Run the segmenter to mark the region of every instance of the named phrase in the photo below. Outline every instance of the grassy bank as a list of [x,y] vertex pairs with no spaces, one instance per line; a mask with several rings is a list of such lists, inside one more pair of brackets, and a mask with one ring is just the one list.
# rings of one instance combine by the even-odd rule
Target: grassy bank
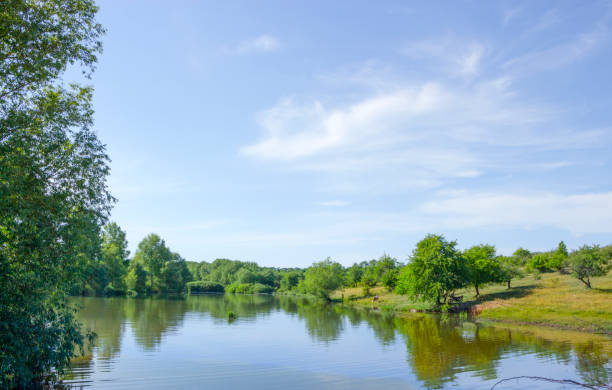
[[[570,276],[557,273],[543,274],[539,281],[531,275],[513,282],[510,290],[504,285],[492,285],[481,288],[481,296],[476,298],[473,289],[469,288],[458,291],[456,295],[463,295],[465,301],[460,305],[460,310],[468,310],[477,315],[479,320],[518,324],[538,325],[566,329],[612,334],[612,272],[606,276],[593,279],[593,289],[589,290],[579,281]],[[416,310],[430,310],[431,305],[412,301],[407,297],[394,294],[381,287],[375,287],[370,290],[370,296],[364,296],[362,288],[354,288],[335,291],[332,297],[339,300],[343,297],[345,304],[391,310],[400,313]],[[380,296],[377,302],[372,301],[373,294]]]

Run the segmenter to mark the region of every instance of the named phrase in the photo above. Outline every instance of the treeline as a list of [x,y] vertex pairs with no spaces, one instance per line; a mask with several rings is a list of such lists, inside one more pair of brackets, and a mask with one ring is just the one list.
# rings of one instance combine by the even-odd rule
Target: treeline
[[133,258],[129,259],[128,243],[125,232],[115,223],[111,223],[104,226],[98,244],[98,249],[88,256],[80,256],[77,275],[69,291],[73,295],[81,295],[114,296],[119,295],[142,296],[153,294],[180,295],[186,291],[186,284],[193,279],[186,262],[178,253],[172,252],[158,235],[150,234],[141,241]]
[[434,302],[438,306],[452,303],[455,290],[472,286],[477,297],[480,293],[479,288],[486,284],[495,283],[506,283],[509,289],[513,279],[521,277],[526,273],[534,273],[537,279],[542,272],[558,271],[572,275],[585,284],[586,288],[591,288],[591,278],[606,275],[612,266],[612,245],[601,247],[597,245],[585,245],[570,253],[562,240],[555,250],[534,253],[522,248],[517,249],[512,256],[497,255],[495,246],[486,244],[477,245],[461,251],[457,248],[457,241],[448,241],[441,235],[428,235],[418,243],[411,256],[408,264],[403,268],[398,277],[395,292],[399,294],[406,294],[417,300]]
[[152,294],[168,294],[173,295],[217,292],[250,294],[267,293],[296,293],[313,295],[328,299],[335,289],[350,287],[362,287],[364,295],[368,295],[371,288],[379,284],[398,294],[406,294],[417,300],[430,301],[440,306],[449,303],[455,291],[470,286],[478,297],[482,286],[493,283],[504,283],[510,289],[512,281],[529,273],[535,274],[536,278],[542,273],[556,271],[573,275],[591,289],[591,278],[606,275],[612,266],[612,246],[586,245],[570,253],[562,240],[555,249],[545,252],[533,252],[519,247],[511,256],[499,255],[493,245],[485,244],[473,246],[462,251],[458,249],[456,241],[449,241],[439,235],[428,235],[417,244],[406,265],[386,254],[378,258],[344,267],[328,258],[305,269],[261,267],[257,263],[226,259],[217,259],[211,262],[186,261],[178,253],[172,252],[158,235],[150,234],[141,241],[133,258],[129,258],[126,235],[115,222],[104,226],[99,242],[99,251],[93,251],[96,255],[79,257],[79,276],[70,291],[74,295],[115,295],[146,296]]

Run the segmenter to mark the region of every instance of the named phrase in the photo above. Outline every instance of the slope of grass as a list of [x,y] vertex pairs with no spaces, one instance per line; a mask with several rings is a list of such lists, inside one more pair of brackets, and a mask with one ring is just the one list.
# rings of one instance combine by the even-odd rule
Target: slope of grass
[[[472,287],[458,291],[455,295],[463,295],[464,301],[457,309],[473,312],[479,319],[506,323],[540,325],[585,331],[612,334],[612,272],[606,276],[592,279],[593,289],[589,290],[581,282],[570,276],[557,273],[543,274],[541,280],[537,280],[531,275],[513,282],[510,290],[504,285],[492,285],[481,288],[481,296],[477,298]],[[332,297],[339,300],[344,296],[345,304],[391,310],[400,313],[415,310],[429,310],[432,306],[419,302],[415,302],[404,296],[400,296],[388,291],[382,287],[371,288],[371,296],[364,296],[361,288],[344,289],[335,292]],[[379,295],[378,301],[373,302],[372,295]]]

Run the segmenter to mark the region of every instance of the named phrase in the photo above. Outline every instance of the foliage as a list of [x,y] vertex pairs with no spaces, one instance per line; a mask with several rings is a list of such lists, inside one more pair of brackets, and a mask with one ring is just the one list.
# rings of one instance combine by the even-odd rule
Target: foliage
[[76,280],[83,278],[81,265],[85,260],[99,255],[99,231],[106,219],[113,200],[106,187],[106,178],[109,172],[105,149],[91,129],[93,113],[91,106],[92,90],[75,85],[65,88],[59,78],[69,64],[80,63],[85,71],[91,72],[101,47],[100,38],[104,30],[95,20],[97,9],[91,0],[43,0],[39,1],[7,0],[0,2],[0,211],[0,313],[0,387],[28,387],[61,374],[84,341],[72,309],[66,302],[66,293]]
[[510,257],[502,256],[498,256],[497,260],[500,265],[500,280],[506,282],[508,288],[511,288],[511,281],[514,279],[519,278],[523,276],[520,265],[517,261],[517,258],[514,256]]
[[299,283],[303,278],[303,271],[287,271],[289,272],[284,272],[281,278],[280,282],[279,291],[290,291],[297,287]]
[[124,292],[126,287],[124,278],[127,272],[127,268],[129,252],[127,248],[128,243],[126,238],[126,234],[115,222],[105,225],[102,237],[101,259],[110,284],[104,287],[107,291],[111,290],[116,292],[110,295],[120,295]]
[[466,275],[466,269],[463,258],[457,249],[455,241],[448,242],[443,236],[430,234],[418,243],[411,256],[410,261],[400,273],[395,291],[400,294],[407,294],[416,300],[431,301],[439,305],[446,302],[451,292],[465,285]]
[[364,267],[359,264],[355,263],[345,271],[344,281],[344,285],[348,287],[355,287],[360,283],[364,273]]
[[218,283],[207,281],[193,281],[187,283],[188,294],[197,293],[207,293],[216,292],[220,293],[225,291],[224,286]]
[[233,283],[226,287],[225,291],[228,293],[247,294],[262,294],[266,293],[267,294],[272,293],[276,290],[273,287],[259,283]]
[[587,288],[591,288],[591,277],[604,276],[608,273],[612,264],[598,245],[583,245],[580,249],[573,251],[568,260],[570,269],[573,276],[585,284]]
[[568,251],[565,244],[562,240],[558,245],[557,249],[554,253],[550,255],[548,263],[548,268],[552,270],[560,270],[564,267],[568,257]]
[[399,275],[399,269],[397,268],[392,268],[394,269],[389,269],[384,272],[381,277],[381,281],[384,287],[385,286],[389,291],[393,291],[395,289]]
[[552,257],[550,253],[539,253],[532,256],[528,261],[525,268],[529,272],[540,272],[538,273],[546,272],[550,272],[554,269],[551,268],[551,257]]
[[499,282],[503,281],[502,274],[501,265],[497,259],[495,247],[491,245],[477,245],[465,250],[463,255],[467,269],[467,275],[469,283],[475,287],[476,296],[480,296],[479,287],[487,283],[494,282]]
[[303,292],[321,297],[329,300],[330,293],[341,286],[342,281],[343,269],[339,263],[333,262],[329,257],[323,261],[315,263],[305,271],[305,279],[301,281],[298,288]]
[[518,248],[513,254],[515,264],[516,264],[520,266],[525,266],[532,256],[532,254],[529,250],[522,248]]
[[125,280],[126,286],[131,293],[130,295],[144,296],[147,292],[146,283],[147,277],[147,273],[144,268],[140,263],[134,262],[132,261],[129,267]]

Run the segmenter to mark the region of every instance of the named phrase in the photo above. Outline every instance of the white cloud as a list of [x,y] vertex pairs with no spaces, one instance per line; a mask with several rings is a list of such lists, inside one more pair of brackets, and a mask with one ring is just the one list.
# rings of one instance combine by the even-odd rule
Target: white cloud
[[564,195],[551,193],[515,194],[495,193],[481,193],[467,192],[426,202],[419,207],[419,213],[424,217],[438,221],[440,226],[456,229],[496,227],[529,228],[542,227],[564,229],[575,234],[596,233],[612,233],[612,192]]
[[224,51],[230,54],[245,54],[257,52],[273,52],[279,50],[281,47],[281,41],[276,37],[272,35],[264,34],[241,42],[237,45],[233,47],[226,48]]
[[[282,162],[283,168],[303,171],[324,172],[341,177],[331,186],[358,189],[363,187],[351,185],[349,181],[354,180],[371,185],[381,182],[393,183],[390,187],[415,188],[432,188],[451,178],[462,179],[478,177],[485,171],[506,166],[509,162],[503,159],[503,153],[491,152],[491,147],[514,151],[519,148],[537,148],[541,150],[563,150],[595,143],[605,133],[601,130],[581,131],[552,126],[557,113],[553,110],[521,101],[508,88],[503,78],[474,84],[464,88],[447,84],[428,82],[415,86],[398,86],[385,92],[375,92],[370,96],[353,102],[331,106],[320,101],[300,103],[294,98],[282,99],[278,104],[259,114],[258,122],[263,131],[262,139],[241,149],[243,154],[260,160]],[[521,166],[529,170],[529,161],[521,161]],[[541,166],[549,161],[537,161]]]

